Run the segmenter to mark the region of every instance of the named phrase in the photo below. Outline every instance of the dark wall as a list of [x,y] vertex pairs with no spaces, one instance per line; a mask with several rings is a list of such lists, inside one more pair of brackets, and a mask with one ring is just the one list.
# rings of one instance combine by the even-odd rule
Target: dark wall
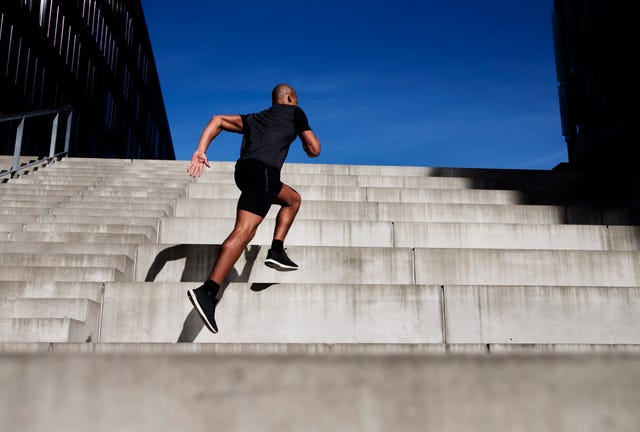
[[[1,0],[0,6],[0,115],[60,107],[70,105],[76,108],[75,116],[76,124],[70,149],[70,156],[134,158],[176,159],[157,72],[140,0]],[[33,122],[36,126],[27,128],[29,135],[25,137],[25,153],[48,154],[50,129]],[[16,125],[4,125],[0,126],[0,153],[13,153],[13,143],[10,131]],[[44,125],[52,119],[40,120]]]
[[637,0],[554,0],[555,10],[553,15],[557,71],[563,132],[568,146],[569,164],[578,167],[605,169],[631,168],[637,166],[635,155],[638,144],[637,124],[640,113],[638,102],[640,51],[640,15]]

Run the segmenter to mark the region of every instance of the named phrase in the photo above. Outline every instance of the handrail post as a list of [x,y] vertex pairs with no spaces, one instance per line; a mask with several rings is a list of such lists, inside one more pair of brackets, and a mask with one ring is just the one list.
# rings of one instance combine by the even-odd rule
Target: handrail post
[[59,113],[55,115],[52,125],[51,139],[49,156],[50,158],[54,156],[55,152],[56,143],[57,139],[58,127]]
[[23,133],[25,118],[23,117],[18,127],[16,134],[16,138],[14,150],[14,154],[12,172],[11,176],[12,178],[16,177],[18,169],[20,166],[21,147],[22,143]]
[[73,116],[73,110],[70,110],[68,115],[66,129],[65,145],[64,149],[65,155],[66,156],[69,150],[69,146],[71,133],[72,120]]

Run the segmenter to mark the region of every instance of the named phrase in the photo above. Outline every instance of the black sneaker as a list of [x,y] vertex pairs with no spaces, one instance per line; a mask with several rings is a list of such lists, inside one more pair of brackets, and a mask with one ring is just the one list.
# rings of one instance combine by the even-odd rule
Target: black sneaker
[[218,333],[218,328],[216,324],[214,315],[217,302],[215,295],[211,290],[207,290],[204,286],[197,288],[188,290],[187,295],[203,322],[210,331],[214,333]]
[[281,252],[270,249],[268,252],[267,258],[265,261],[265,265],[279,271],[293,271],[298,270],[298,265],[289,259],[285,251],[281,251]]

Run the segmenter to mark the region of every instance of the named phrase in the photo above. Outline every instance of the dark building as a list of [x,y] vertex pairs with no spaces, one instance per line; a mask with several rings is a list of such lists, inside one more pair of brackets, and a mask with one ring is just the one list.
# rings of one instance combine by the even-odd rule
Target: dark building
[[636,167],[638,162],[635,158],[638,139],[637,125],[640,114],[638,102],[640,51],[640,16],[637,0],[554,0],[555,9],[553,16],[557,72],[563,133],[568,145],[569,164],[578,167],[615,170],[624,167]]
[[[12,114],[68,106],[74,107],[74,124],[69,152],[70,156],[93,157],[176,159],[158,76],[140,0],[0,0],[0,115]],[[31,122],[48,121],[48,127],[26,126],[22,153],[33,155],[48,154],[51,118],[43,120],[27,120]],[[16,129],[15,125],[0,124],[0,154],[12,154],[14,143],[11,128]]]

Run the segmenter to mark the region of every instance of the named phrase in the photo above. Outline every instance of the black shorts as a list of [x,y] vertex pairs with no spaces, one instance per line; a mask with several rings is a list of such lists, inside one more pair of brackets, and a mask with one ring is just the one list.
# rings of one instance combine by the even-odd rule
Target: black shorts
[[235,181],[237,186],[242,192],[238,202],[237,208],[260,216],[265,217],[274,201],[282,189],[283,184],[280,180],[280,171],[257,159],[245,159],[237,163],[235,169]]

